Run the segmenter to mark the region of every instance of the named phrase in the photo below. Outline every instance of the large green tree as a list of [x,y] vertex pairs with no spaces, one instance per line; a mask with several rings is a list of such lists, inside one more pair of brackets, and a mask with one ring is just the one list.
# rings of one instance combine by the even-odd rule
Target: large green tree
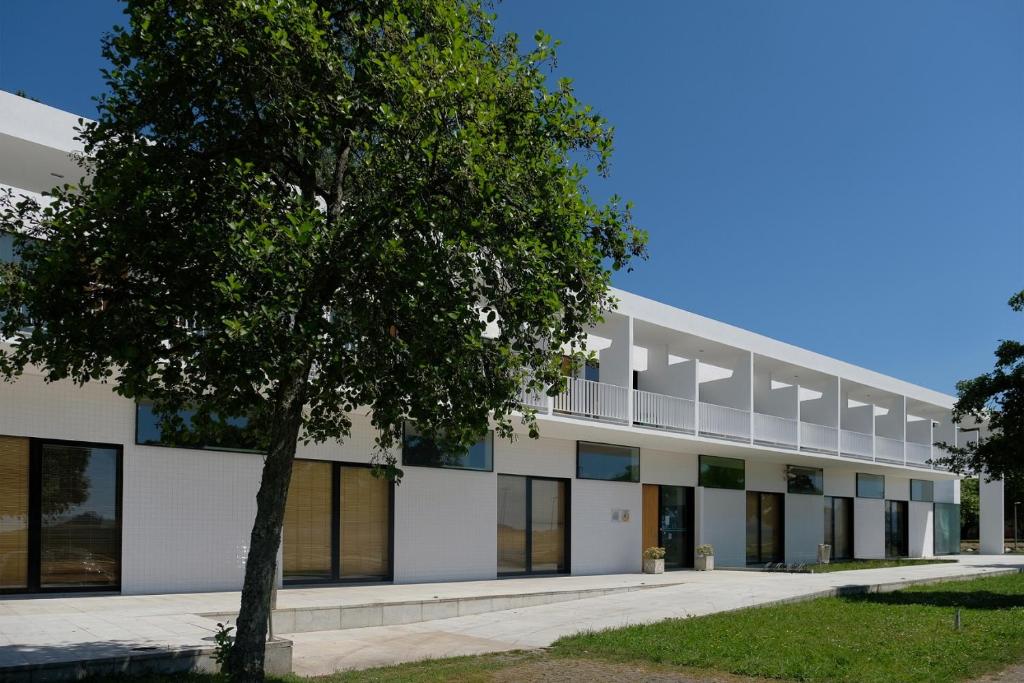
[[[1002,340],[995,351],[996,362],[993,370],[974,378],[960,381],[957,385],[958,397],[953,409],[953,417],[956,424],[985,425],[978,438],[962,446],[940,443],[947,453],[935,461],[959,473],[976,474],[991,479],[1003,479],[1012,490],[1020,490],[1024,485],[1024,343],[1012,340]],[[1015,311],[1024,313],[1024,290],[1010,297],[1008,304]]]
[[[644,253],[644,237],[619,199],[596,203],[583,184],[588,172],[607,173],[613,133],[603,119],[577,100],[568,79],[549,83],[555,45],[543,33],[526,49],[513,36],[497,37],[487,8],[468,0],[127,0],[127,26],[114,29],[103,41],[107,90],[98,100],[99,118],[84,124],[83,182],[55,189],[48,206],[8,199],[2,228],[40,240],[19,239],[22,261],[5,269],[0,284],[0,332],[19,341],[0,351],[0,371],[11,378],[33,363],[51,380],[106,381],[125,397],[150,399],[161,415],[192,409],[194,424],[216,426],[226,416],[248,416],[267,446],[230,669],[239,680],[262,680],[264,641],[287,492],[297,442],[347,438],[353,409],[369,409],[385,473],[399,474],[391,457],[403,420],[414,420],[422,432],[466,444],[490,426],[510,438],[522,385],[539,391],[559,384],[559,348],[583,341],[586,329],[610,307],[609,274]],[[535,435],[533,416],[523,418]]]

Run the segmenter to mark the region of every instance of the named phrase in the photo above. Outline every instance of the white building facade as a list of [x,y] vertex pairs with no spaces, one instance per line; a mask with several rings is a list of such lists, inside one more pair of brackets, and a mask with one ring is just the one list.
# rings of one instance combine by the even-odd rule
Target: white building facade
[[[959,551],[959,479],[928,462],[938,454],[932,443],[976,437],[951,423],[951,397],[631,294],[617,291],[620,304],[589,337],[598,361],[581,371],[558,397],[522,396],[539,411],[540,439],[521,434],[513,443],[490,436],[466,453],[444,453],[409,429],[398,459],[405,475],[398,487],[370,476],[374,433],[365,415],[356,415],[351,439],[299,448],[279,564],[282,584],[382,581],[407,582],[480,579],[539,573],[585,574],[639,572],[644,547],[664,546],[669,569],[692,568],[696,545],[713,544],[718,567],[815,562],[819,544],[828,543],[835,558],[927,557]],[[230,441],[193,449],[167,445],[147,407],[114,395],[109,385],[47,384],[31,373],[0,387],[0,593],[111,589],[127,594],[238,589],[241,585],[263,458],[245,443],[244,424]],[[0,185],[35,194],[79,172],[68,156],[79,150],[72,138],[76,116],[0,92]],[[9,238],[0,237],[0,258],[13,258]]]

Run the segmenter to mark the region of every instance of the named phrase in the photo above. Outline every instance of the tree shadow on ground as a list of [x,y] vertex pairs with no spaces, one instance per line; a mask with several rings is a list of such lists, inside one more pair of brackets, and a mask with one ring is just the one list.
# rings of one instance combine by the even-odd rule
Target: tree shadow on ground
[[850,594],[842,596],[846,601],[891,605],[915,605],[954,608],[990,610],[1020,608],[1024,607],[1024,594],[983,591],[955,591],[936,590],[928,591],[877,593]]

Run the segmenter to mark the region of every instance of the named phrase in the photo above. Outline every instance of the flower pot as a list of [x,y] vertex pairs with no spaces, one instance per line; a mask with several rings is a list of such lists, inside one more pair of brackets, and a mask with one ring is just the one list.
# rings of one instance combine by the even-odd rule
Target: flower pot
[[831,544],[819,544],[817,550],[817,560],[818,564],[829,564],[831,555]]
[[698,555],[695,559],[695,568],[700,571],[709,571],[714,569],[714,555],[706,556],[702,556]]
[[660,574],[664,573],[664,559],[649,559],[645,558],[643,561],[643,573],[650,574]]

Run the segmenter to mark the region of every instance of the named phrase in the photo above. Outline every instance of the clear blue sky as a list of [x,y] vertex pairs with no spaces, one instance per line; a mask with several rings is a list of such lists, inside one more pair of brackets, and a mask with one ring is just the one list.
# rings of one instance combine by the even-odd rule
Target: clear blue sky
[[[614,191],[636,202],[636,220],[650,232],[650,260],[614,280],[625,289],[945,392],[958,380],[992,368],[992,351],[1000,338],[1024,338],[1024,315],[1013,315],[1004,302],[1024,285],[1024,4],[1018,0],[926,0],[822,2],[817,0],[625,3],[620,0],[508,0],[498,6],[500,30],[518,32],[528,41],[539,27],[562,41],[558,73],[575,79],[578,94],[617,127],[617,150],[611,180],[594,186],[599,196]],[[121,15],[114,0],[5,0],[0,18],[0,89],[23,89],[46,103],[85,115],[95,113],[90,97],[100,90],[98,39]]]

